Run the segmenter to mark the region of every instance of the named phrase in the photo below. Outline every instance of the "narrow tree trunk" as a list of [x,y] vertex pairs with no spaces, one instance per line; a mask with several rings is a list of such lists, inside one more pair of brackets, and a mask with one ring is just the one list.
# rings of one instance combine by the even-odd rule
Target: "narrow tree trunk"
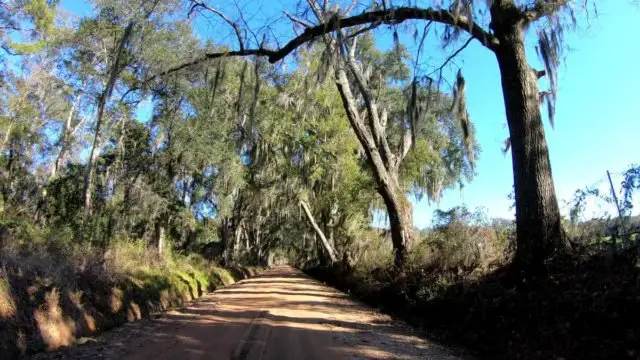
[[261,233],[259,227],[256,227],[255,232],[255,242],[257,249],[257,263],[261,263],[263,255],[263,246],[261,242]]
[[79,101],[80,96],[76,95],[75,99],[73,101],[66,120],[62,134],[61,143],[61,147],[60,151],[52,168],[50,175],[51,180],[55,177],[62,163],[64,163],[66,157],[66,153],[71,146],[72,128],[72,122],[75,111]]
[[86,221],[91,212],[91,191],[94,161],[99,153],[96,152],[100,138],[100,134],[105,107],[112,93],[116,80],[122,69],[121,62],[121,56],[128,41],[132,33],[135,23],[131,22],[126,28],[115,52],[115,57],[114,62],[109,72],[109,78],[99,99],[96,118],[96,125],[93,142],[91,148],[88,161],[85,172],[83,195],[84,201],[84,221]]
[[[328,240],[335,250],[336,246],[335,237],[336,217],[338,210],[337,203],[332,200],[329,206],[329,211],[327,227],[328,227]],[[330,181],[331,185],[330,189],[332,193],[335,192],[335,172],[332,172]]]
[[166,240],[166,235],[165,233],[166,229],[166,225],[165,216],[161,216],[156,222],[154,232],[154,244],[160,256],[162,257],[164,256],[164,252]]
[[245,252],[248,254],[250,254],[251,248],[249,234],[246,232],[244,232],[245,244]]
[[[84,221],[86,222],[91,214],[92,206],[92,197],[94,181],[93,168],[88,166],[90,164],[94,164],[99,156],[99,151],[92,151],[89,160],[85,176],[84,193]],[[99,147],[95,141],[99,141],[96,138],[94,142],[94,147],[97,146]]]
[[222,245],[223,252],[226,249],[229,244],[229,228],[228,221],[226,218],[222,218],[220,222],[220,225],[218,230],[219,234],[220,242]]
[[8,128],[4,136],[3,142],[0,145],[0,154],[3,153],[10,139],[13,126],[13,122],[11,123],[10,123]]
[[316,222],[307,203],[303,200],[299,200],[300,204],[302,207],[310,223],[314,229],[316,233],[320,238],[325,249],[332,263],[335,263],[337,259],[336,260],[335,252],[331,245],[328,241],[321,229]]
[[240,249],[242,238],[243,230],[244,232],[243,222],[241,221],[236,230],[235,237],[235,243],[234,241],[231,257],[229,260],[236,260],[238,257],[240,253]]
[[305,255],[305,260],[308,259],[307,252],[307,236],[306,232],[302,234],[302,249]]
[[566,248],[561,227],[561,219],[555,192],[547,144],[541,116],[536,72],[528,65],[525,52],[523,27],[520,22],[504,18],[505,22],[496,21],[494,15],[494,28],[501,43],[495,50],[501,74],[502,86],[507,119],[509,127],[514,178],[516,209],[517,245],[515,265],[524,272],[535,272],[556,252]]
[[318,241],[318,236],[316,232],[314,230],[313,235],[313,245],[315,248],[316,256],[320,264],[323,266],[327,264],[327,257],[326,253],[325,248],[321,241]]

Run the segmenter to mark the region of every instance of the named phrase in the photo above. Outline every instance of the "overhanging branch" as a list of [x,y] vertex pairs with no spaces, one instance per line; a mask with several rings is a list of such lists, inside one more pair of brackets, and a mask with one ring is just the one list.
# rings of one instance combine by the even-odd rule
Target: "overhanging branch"
[[427,76],[433,75],[434,73],[439,72],[441,73],[442,71],[446,66],[448,64],[466,48],[471,42],[475,38],[471,37],[459,48],[446,58],[444,62],[437,68],[428,74]]
[[148,82],[160,77],[194,66],[204,62],[208,60],[227,57],[235,57],[256,56],[267,57],[269,58],[277,53],[275,51],[265,48],[261,48],[257,49],[250,49],[234,51],[230,51],[217,53],[208,53],[203,56],[191,61],[166,70],[147,79],[145,82]]
[[302,45],[337,29],[342,29],[367,24],[380,22],[390,24],[396,24],[401,23],[407,20],[430,20],[444,24],[457,27],[467,32],[474,38],[479,41],[485,46],[491,49],[495,48],[498,44],[498,40],[479,26],[473,20],[466,16],[456,16],[449,11],[445,10],[428,8],[401,7],[388,10],[382,10],[372,11],[349,17],[343,18],[335,16],[324,23],[311,28],[307,28],[302,34],[293,39],[283,47],[275,52],[273,56],[269,56],[269,62],[274,63],[282,59]]
[[275,63],[283,59],[301,46],[338,29],[342,29],[369,24],[398,24],[408,20],[427,20],[456,27],[469,33],[472,38],[477,40],[489,49],[495,49],[499,44],[498,39],[486,31],[467,16],[455,15],[447,10],[428,8],[406,7],[371,11],[349,17],[342,18],[338,16],[333,16],[325,22],[315,26],[306,28],[304,32],[291,40],[284,46],[277,50],[261,47],[257,49],[246,49],[217,53],[209,53],[199,58],[167,70],[147,80],[147,81],[193,66],[210,59],[239,56],[262,56],[267,57],[270,63]]
[[289,18],[292,22],[296,23],[306,28],[310,28],[313,27],[313,24],[303,19],[298,18],[290,14],[289,12],[285,11],[284,12],[285,16]]

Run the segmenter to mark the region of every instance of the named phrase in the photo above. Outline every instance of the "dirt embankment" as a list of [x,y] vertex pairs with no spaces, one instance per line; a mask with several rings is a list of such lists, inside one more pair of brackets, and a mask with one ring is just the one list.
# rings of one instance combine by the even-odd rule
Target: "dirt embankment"
[[167,310],[181,306],[221,286],[230,284],[254,274],[254,269],[229,270],[213,267],[206,271],[169,269],[165,271],[145,272],[141,271],[115,280],[108,280],[89,271],[68,274],[66,279],[48,278],[46,273],[32,269],[26,263],[10,268],[0,269],[0,359],[15,359],[33,353],[61,348],[93,335],[128,322],[133,322]]
[[346,295],[309,278],[298,271],[286,266],[278,266],[255,277],[217,291],[180,310],[172,311],[155,320],[129,324],[109,332],[94,341],[56,353],[38,354],[37,360],[65,359],[179,359],[260,359],[264,360],[299,359],[333,360],[342,359],[457,359],[439,346],[419,338],[409,326],[392,320],[387,316],[352,300]]

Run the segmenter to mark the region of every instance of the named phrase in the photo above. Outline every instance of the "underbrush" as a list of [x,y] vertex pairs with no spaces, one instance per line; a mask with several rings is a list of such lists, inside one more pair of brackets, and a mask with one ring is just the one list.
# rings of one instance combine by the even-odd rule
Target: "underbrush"
[[577,255],[551,266],[548,275],[525,285],[516,287],[508,267],[508,255],[496,255],[493,260],[485,257],[473,266],[466,266],[468,257],[455,254],[455,250],[463,251],[464,247],[449,248],[447,255],[438,253],[438,246],[425,242],[412,247],[404,272],[397,272],[382,253],[377,267],[372,260],[348,266],[338,265],[331,268],[315,268],[306,270],[309,274],[338,288],[388,313],[402,318],[425,331],[427,335],[440,341],[470,351],[482,359],[640,359],[640,324],[637,311],[640,306],[640,270],[636,267],[631,254],[623,254],[613,259],[604,254]]
[[86,246],[75,246],[57,242],[5,246],[0,249],[0,358],[15,358],[30,353],[67,346],[82,337],[88,336],[124,323],[134,321],[171,308],[178,307],[189,301],[199,298],[202,294],[254,274],[255,268],[225,269],[196,255],[183,255],[166,253],[161,256],[156,251],[150,251],[145,242],[120,241],[111,243],[106,251]]

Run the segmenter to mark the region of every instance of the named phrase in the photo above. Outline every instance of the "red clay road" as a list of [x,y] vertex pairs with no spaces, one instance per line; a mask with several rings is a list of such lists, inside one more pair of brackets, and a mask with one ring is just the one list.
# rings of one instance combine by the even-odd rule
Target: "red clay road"
[[416,336],[411,328],[352,300],[346,295],[322,284],[287,266],[276,266],[255,277],[214,292],[181,310],[169,312],[157,319],[130,324],[106,333],[102,337],[57,353],[38,355],[36,359],[106,359],[151,360],[180,359],[279,360],[294,359],[317,360],[360,359],[457,359],[438,346]]

